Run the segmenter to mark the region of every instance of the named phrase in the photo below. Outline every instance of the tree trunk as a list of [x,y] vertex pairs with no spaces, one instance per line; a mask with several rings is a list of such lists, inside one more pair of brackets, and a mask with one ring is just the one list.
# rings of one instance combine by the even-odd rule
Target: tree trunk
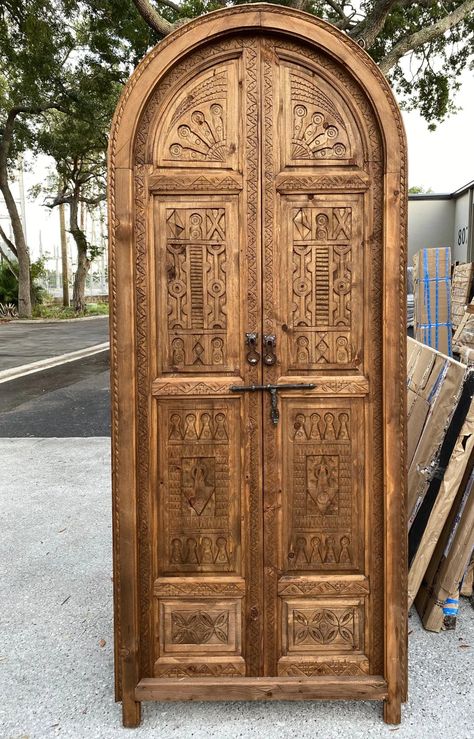
[[7,171],[2,167],[0,173],[0,189],[3,195],[12,226],[19,267],[18,276],[19,287],[18,294],[18,313],[21,318],[30,318],[32,314],[30,267],[30,259],[29,252],[24,235],[23,227],[16,203],[11,192],[8,181]]
[[73,304],[75,312],[84,312],[85,308],[85,294],[86,278],[90,268],[91,261],[87,256],[87,241],[84,233],[79,226],[78,221],[78,196],[73,196],[70,201],[69,205],[70,211],[70,230],[76,244],[78,257],[78,264],[74,279],[73,294]]
[[12,226],[19,267],[18,281],[19,285],[18,296],[18,315],[23,318],[30,318],[32,314],[31,289],[30,266],[30,257],[19,212],[8,182],[8,157],[13,135],[14,127],[17,111],[12,109],[8,116],[2,132],[0,148],[0,190],[3,195]]
[[61,252],[62,274],[63,307],[69,307],[70,303],[69,296],[69,284],[68,265],[67,244],[65,222],[65,206],[62,202],[59,206],[60,232]]

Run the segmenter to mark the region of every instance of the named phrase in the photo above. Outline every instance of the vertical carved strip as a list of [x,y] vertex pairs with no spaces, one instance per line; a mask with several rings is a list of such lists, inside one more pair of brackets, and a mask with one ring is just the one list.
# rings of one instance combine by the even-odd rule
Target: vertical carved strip
[[[257,76],[258,42],[255,38],[244,39],[244,54],[245,126],[245,154],[247,171],[245,196],[245,211],[247,234],[246,265],[247,289],[247,318],[249,330],[260,331],[260,307],[258,301],[260,292],[258,284],[260,280],[257,252],[260,246],[260,240],[258,232],[259,216],[258,211],[260,205],[259,192],[259,158],[258,153],[259,131],[258,116],[259,85]],[[261,602],[262,582],[261,562],[260,555],[262,543],[260,460],[259,454],[261,447],[260,435],[261,401],[257,393],[250,393],[247,398],[249,443],[247,447],[249,455],[250,474],[249,487],[249,518],[246,529],[249,553],[247,559],[247,589],[246,650],[247,674],[255,676],[261,674],[261,640],[262,620],[258,613]],[[248,382],[260,382],[260,368],[250,367],[246,369]]]
[[[265,463],[264,476],[264,593],[265,614],[264,641],[265,662],[264,669],[266,675],[277,674],[277,598],[279,523],[278,505],[279,489],[278,471],[279,465],[277,439],[274,427],[266,421],[267,408],[264,408],[263,430]],[[264,270],[263,274],[264,296],[264,308],[263,321],[265,332],[269,334],[275,333],[275,301],[277,297],[277,288],[274,271],[274,221],[276,214],[274,144],[275,133],[273,112],[274,100],[274,53],[271,41],[263,40],[262,47],[263,161],[263,191],[262,195],[263,217],[263,248]],[[276,365],[265,368],[265,382],[276,383],[280,369]]]

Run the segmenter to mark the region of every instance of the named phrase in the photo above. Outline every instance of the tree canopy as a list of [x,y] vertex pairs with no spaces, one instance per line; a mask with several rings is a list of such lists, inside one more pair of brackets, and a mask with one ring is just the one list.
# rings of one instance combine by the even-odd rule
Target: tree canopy
[[[366,49],[387,76],[395,89],[403,106],[409,109],[417,108],[432,129],[455,109],[454,99],[459,86],[459,74],[474,60],[474,0],[366,0],[360,3],[349,0],[283,0],[277,3],[301,9],[329,21],[346,33]],[[133,0],[143,19],[161,35],[166,35],[175,24],[221,7],[240,4],[239,0],[224,2],[217,0],[185,0],[180,4],[170,0]]]

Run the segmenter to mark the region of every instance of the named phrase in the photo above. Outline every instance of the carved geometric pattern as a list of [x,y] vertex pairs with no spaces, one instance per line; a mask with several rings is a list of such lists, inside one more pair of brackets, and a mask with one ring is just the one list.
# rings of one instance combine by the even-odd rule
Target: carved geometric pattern
[[318,675],[353,676],[364,675],[369,674],[369,661],[365,659],[356,661],[342,660],[308,661],[289,662],[280,661],[278,669],[278,674],[282,676],[304,676],[309,677]]
[[341,612],[324,608],[313,611],[305,611],[293,610],[293,641],[296,646],[311,642],[324,645],[332,643],[336,645],[341,641],[354,646],[355,608],[347,608]]
[[201,407],[193,409],[191,404],[184,409],[168,405],[166,416],[166,427],[163,431],[168,439],[165,456],[167,469],[164,504],[166,517],[168,522],[167,545],[164,552],[166,558],[165,569],[172,571],[232,571],[234,564],[235,548],[231,528],[231,521],[236,515],[235,500],[230,498],[231,471],[230,466],[230,444],[228,434],[228,407]]
[[291,85],[292,135],[292,159],[339,159],[350,156],[350,146],[344,121],[332,101],[310,79],[294,74],[290,75]]
[[229,617],[229,612],[227,611],[220,613],[213,617],[208,613],[199,610],[191,613],[175,611],[171,612],[171,639],[173,643],[180,644],[199,644],[221,642],[228,643]]
[[294,580],[287,578],[279,580],[278,587],[278,592],[280,596],[285,595],[299,595],[303,596],[310,595],[369,595],[369,583],[368,579],[360,580],[339,580],[333,579],[329,580],[299,579]]
[[292,529],[288,553],[288,569],[316,570],[322,568],[351,569],[354,560],[351,541],[353,520],[353,486],[352,479],[353,469],[351,437],[351,409],[326,409],[306,413],[295,409],[291,412],[289,429],[293,459],[291,478],[293,482],[292,517]]
[[170,543],[170,563],[176,565],[184,564],[191,565],[223,565],[227,568],[230,562],[229,551],[231,544],[225,537],[210,534],[205,536],[195,537],[173,537]]
[[220,443],[224,443],[228,441],[227,421],[225,414],[221,411],[196,411],[186,414],[169,411],[168,416],[168,438],[170,443],[179,443],[186,439],[196,442],[201,441],[206,442],[210,440]]
[[350,416],[347,410],[335,412],[326,411],[328,412],[297,413],[294,417],[294,422],[292,426],[291,435],[292,440],[296,442],[304,442],[311,440],[334,441],[334,440],[345,441],[350,439]]
[[194,663],[190,662],[181,664],[175,662],[166,664],[165,660],[159,660],[155,665],[154,673],[156,677],[178,678],[185,677],[222,677],[241,676],[245,675],[245,663],[243,660],[233,663]]
[[358,175],[310,175],[306,176],[290,175],[283,178],[277,181],[277,190],[282,193],[297,192],[303,192],[307,191],[311,193],[325,191],[339,191],[343,192],[352,191],[364,191],[368,189],[368,182]]
[[208,192],[213,193],[217,190],[223,190],[236,193],[242,191],[242,182],[234,177],[228,176],[221,176],[217,175],[211,176],[188,176],[184,175],[180,176],[156,175],[150,178],[149,187],[150,191],[155,192],[183,192],[187,194],[190,192],[198,191],[202,193]]
[[[303,207],[292,209],[291,214],[293,225],[293,244],[292,257],[293,283],[290,297],[292,308],[292,321],[296,335],[294,347],[296,365],[347,364],[351,361],[351,314],[352,248],[347,242],[352,238],[352,209],[348,207]],[[333,241],[342,241],[347,243],[336,245]]]
[[350,535],[344,535],[340,537],[336,537],[331,535],[327,536],[320,534],[316,536],[297,536],[295,540],[295,546],[291,545],[288,555],[288,569],[309,569],[314,570],[320,568],[324,565],[330,565],[333,569],[337,563],[337,569],[342,569],[346,566],[351,564],[352,560]]
[[227,287],[226,228],[226,208],[167,208],[166,213],[166,271],[168,291],[168,329],[170,337],[170,358],[172,367],[177,370],[189,367],[196,369],[202,366],[223,368],[226,362],[227,340],[227,302],[226,291]]
[[168,158],[180,161],[204,161],[225,162],[228,152],[226,140],[226,129],[227,70],[223,70],[209,77],[195,87],[190,89],[183,101],[177,107],[170,122],[170,131],[165,149],[168,153]]
[[187,578],[170,577],[172,578],[161,578],[155,581],[154,588],[154,593],[156,597],[177,596],[220,597],[227,596],[235,596],[242,597],[245,593],[245,583],[243,579],[235,582],[227,582],[221,579],[210,582],[201,580],[190,580]]

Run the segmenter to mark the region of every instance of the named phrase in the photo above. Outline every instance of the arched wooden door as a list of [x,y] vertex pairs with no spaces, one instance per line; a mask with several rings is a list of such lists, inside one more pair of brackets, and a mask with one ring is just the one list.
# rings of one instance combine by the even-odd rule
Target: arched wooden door
[[405,143],[400,117],[387,85],[367,55],[334,28],[307,15],[279,7],[251,5],[211,14],[176,31],[147,56],[129,81],[117,111],[111,141],[111,285],[112,291],[114,524],[117,697],[123,700],[125,724],[137,724],[141,699],[384,698],[387,721],[398,721],[406,681],[404,525],[404,285]]

